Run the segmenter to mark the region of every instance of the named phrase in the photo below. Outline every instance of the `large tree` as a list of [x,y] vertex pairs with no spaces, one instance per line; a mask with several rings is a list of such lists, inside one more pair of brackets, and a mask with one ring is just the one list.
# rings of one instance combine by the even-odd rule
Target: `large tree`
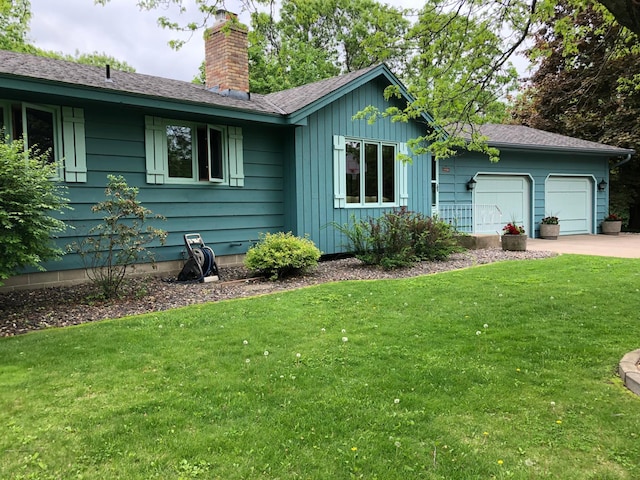
[[[514,118],[518,123],[553,132],[640,151],[640,126],[637,121],[640,116],[640,98],[635,87],[640,73],[640,57],[635,48],[635,39],[629,36],[620,25],[609,22],[601,10],[588,8],[579,12],[567,1],[557,3],[553,18],[536,33],[534,46],[531,51],[538,60],[538,64],[514,110]],[[612,159],[610,208],[630,219],[630,226],[640,228],[640,165],[635,159],[617,167],[622,159]],[[566,34],[576,39],[570,55],[566,51]],[[572,29],[565,28],[568,23]]]
[[[390,109],[384,112],[365,110],[362,116],[374,121],[381,116],[390,116],[399,122],[428,113],[433,116],[432,132],[412,143],[419,150],[424,144],[439,157],[450,155],[460,146],[487,152],[495,161],[498,152],[488,149],[482,138],[474,133],[471,144],[459,139],[460,126],[498,120],[501,114],[498,99],[507,95],[513,84],[513,71],[509,61],[530,36],[535,26],[554,18],[557,0],[426,0],[419,10],[405,11],[405,17],[416,18],[409,35],[401,39],[401,22],[387,22],[392,28],[379,28],[379,14],[389,18],[394,9],[379,7],[362,8],[377,2],[362,0],[345,1],[333,0],[284,0],[282,14],[286,23],[273,22],[270,14],[258,18],[254,45],[267,53],[252,55],[255,68],[261,69],[262,83],[254,85],[261,91],[268,91],[275,85],[291,86],[309,80],[309,76],[330,74],[332,69],[349,70],[352,64],[363,66],[369,61],[384,60],[397,66],[396,71],[411,88],[415,101],[404,110]],[[205,27],[216,10],[224,7],[224,0],[138,0],[139,7],[149,9],[176,5],[183,9],[194,4],[202,13],[202,21],[183,24],[165,17],[158,19],[163,27],[192,31]],[[595,5],[608,15],[604,17],[607,24],[612,24],[614,16],[631,31],[640,32],[640,26],[635,20],[636,0],[603,0]],[[563,21],[558,27],[565,30],[565,53],[575,49],[581,35],[571,29],[572,19]],[[256,4],[273,13],[276,0],[242,0],[243,7],[257,12]],[[592,3],[583,0],[570,0],[574,16],[591,8]],[[353,5],[358,12],[335,10],[333,16],[318,12],[338,5]],[[344,63],[336,66],[335,60],[340,54]],[[340,14],[347,19],[347,27],[342,26]],[[111,0],[93,0],[104,5]],[[387,96],[399,93],[389,90]]]

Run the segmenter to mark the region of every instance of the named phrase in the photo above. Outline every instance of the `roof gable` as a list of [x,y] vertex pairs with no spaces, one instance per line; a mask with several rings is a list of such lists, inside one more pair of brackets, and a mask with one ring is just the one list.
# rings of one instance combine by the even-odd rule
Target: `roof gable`
[[[399,87],[402,96],[408,102],[412,102],[413,98],[400,81],[389,69],[385,64],[379,64],[339,76],[326,79],[290,89],[266,95],[266,100],[273,103],[283,110],[283,113],[290,116],[290,122],[294,123],[300,120],[341,97],[365,84],[378,78],[384,78],[389,84]],[[427,115],[422,116],[428,121],[434,121]]]

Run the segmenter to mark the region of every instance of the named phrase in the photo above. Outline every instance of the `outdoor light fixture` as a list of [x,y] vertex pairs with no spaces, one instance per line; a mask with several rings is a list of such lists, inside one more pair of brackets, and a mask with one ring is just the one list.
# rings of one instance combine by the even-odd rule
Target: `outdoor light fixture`
[[471,191],[474,190],[475,187],[477,183],[477,182],[473,177],[466,183],[467,190]]
[[605,190],[607,186],[607,182],[603,179],[598,184],[598,189],[599,191],[603,191]]

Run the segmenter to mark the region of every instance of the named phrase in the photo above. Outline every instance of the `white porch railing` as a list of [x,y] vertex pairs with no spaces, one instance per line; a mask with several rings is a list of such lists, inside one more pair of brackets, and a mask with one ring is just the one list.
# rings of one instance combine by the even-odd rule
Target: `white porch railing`
[[501,233],[502,226],[502,213],[496,204],[439,204],[438,209],[438,215],[439,219],[451,224],[457,231],[471,234],[488,233]]

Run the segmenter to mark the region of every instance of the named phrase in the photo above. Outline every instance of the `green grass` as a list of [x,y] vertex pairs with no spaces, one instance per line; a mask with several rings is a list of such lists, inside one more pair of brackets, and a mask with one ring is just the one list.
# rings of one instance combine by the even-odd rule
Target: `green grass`
[[0,340],[0,478],[15,479],[184,479],[195,478],[218,479],[494,479],[640,479],[640,399],[625,390],[615,372],[622,354],[640,347],[640,261],[580,256],[563,256],[544,260],[508,262],[414,279],[329,284],[295,291],[35,333]]

